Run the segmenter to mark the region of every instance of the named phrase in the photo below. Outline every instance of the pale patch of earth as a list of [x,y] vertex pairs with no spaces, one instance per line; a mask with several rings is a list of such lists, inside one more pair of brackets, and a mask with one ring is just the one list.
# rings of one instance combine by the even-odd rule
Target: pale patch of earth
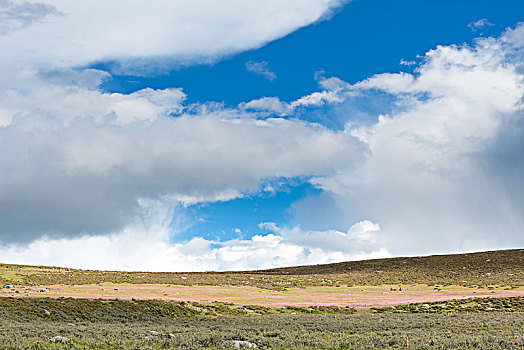
[[[60,298],[64,297],[94,299],[150,299],[197,302],[201,303],[222,302],[240,305],[257,305],[273,307],[290,306],[347,306],[359,309],[367,309],[373,307],[382,307],[414,303],[441,301],[456,299],[465,299],[475,297],[505,297],[524,296],[524,287],[509,289],[489,289],[469,288],[453,286],[438,288],[422,285],[412,285],[402,286],[402,291],[398,291],[400,286],[358,286],[290,288],[284,291],[277,291],[248,286],[191,286],[148,284],[143,285],[131,284],[108,284],[97,285],[73,285],[17,286],[13,289],[0,289],[0,297],[19,297],[23,298],[40,297]],[[45,288],[50,292],[38,292]],[[391,292],[390,288],[396,289]]]

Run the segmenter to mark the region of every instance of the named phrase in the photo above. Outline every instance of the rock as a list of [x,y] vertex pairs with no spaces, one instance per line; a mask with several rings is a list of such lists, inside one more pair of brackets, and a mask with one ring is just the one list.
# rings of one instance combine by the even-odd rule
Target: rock
[[162,334],[159,332],[153,330],[149,330],[145,332],[149,335],[144,338],[146,339],[150,339],[153,337],[157,337],[170,339],[175,338],[175,335],[171,333],[167,334]]
[[51,314],[47,309],[43,309],[43,313],[47,316],[50,316]]
[[9,289],[13,289],[16,287],[12,285],[4,285],[3,288]]
[[67,326],[73,326],[73,327],[77,325],[73,323],[67,323]]
[[42,289],[38,292],[44,293],[48,293],[49,291],[49,290],[45,288],[43,289]]
[[232,345],[237,348],[245,347],[250,348],[257,348],[259,347],[255,344],[248,341],[234,340],[232,340]]
[[65,343],[70,341],[70,339],[65,337],[60,336],[56,336],[48,340],[54,343]]
[[118,288],[114,288],[115,291],[119,291],[119,289]]

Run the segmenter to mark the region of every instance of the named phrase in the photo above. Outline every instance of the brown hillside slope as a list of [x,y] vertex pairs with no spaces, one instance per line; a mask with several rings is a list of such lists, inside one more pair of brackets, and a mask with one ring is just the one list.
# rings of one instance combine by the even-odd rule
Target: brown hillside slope
[[421,284],[438,285],[454,285],[486,287],[497,286],[511,287],[524,285],[524,249],[516,249],[465,254],[441,255],[422,257],[396,258],[357,261],[320,265],[290,267],[266,270],[231,272],[162,273],[83,270],[54,267],[31,266],[0,264],[0,283],[27,285],[34,283],[43,284],[64,284],[69,285],[107,283],[156,284],[199,285],[250,285],[265,288],[278,289],[316,285],[336,286],[341,285]]

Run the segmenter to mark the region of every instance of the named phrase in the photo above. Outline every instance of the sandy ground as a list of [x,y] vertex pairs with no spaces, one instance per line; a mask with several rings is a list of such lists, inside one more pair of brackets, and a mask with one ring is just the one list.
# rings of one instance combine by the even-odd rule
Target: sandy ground
[[[367,308],[375,306],[388,306],[419,302],[443,301],[453,299],[462,299],[474,297],[495,297],[524,296],[524,287],[511,290],[498,289],[494,290],[465,288],[459,287],[448,287],[438,290],[424,285],[402,286],[402,291],[398,291],[399,286],[392,286],[396,291],[390,291],[391,286],[332,287],[314,287],[290,289],[286,291],[275,291],[248,286],[193,286],[159,285],[113,284],[101,285],[77,285],[73,286],[61,285],[27,287],[17,286],[13,289],[0,289],[0,297],[19,297],[23,298],[40,297],[49,297],[53,298],[66,297],[95,299],[99,298],[108,299],[154,299],[197,302],[206,303],[217,301],[245,305],[279,306],[290,305],[302,306],[321,305],[351,306],[357,308]],[[38,292],[45,288],[49,292]]]

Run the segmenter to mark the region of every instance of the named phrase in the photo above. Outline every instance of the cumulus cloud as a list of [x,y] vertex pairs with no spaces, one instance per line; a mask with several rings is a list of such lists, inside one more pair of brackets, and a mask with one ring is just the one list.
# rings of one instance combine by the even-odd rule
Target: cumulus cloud
[[[261,3],[254,0],[238,1],[234,0],[214,1],[210,0],[174,1],[150,0],[146,5],[140,0],[115,0],[110,2],[99,0],[76,2],[65,0],[42,0],[37,2],[2,0],[0,4],[0,33],[9,34],[0,36],[0,52],[11,53],[0,57],[0,65],[17,66],[31,64],[39,66],[76,66],[88,64],[95,61],[114,61],[113,69],[130,74],[147,73],[157,69],[168,69],[183,64],[193,64],[197,61],[208,61],[241,51],[258,47],[268,42],[284,36],[297,29],[328,17],[347,0],[271,0]],[[48,16],[56,11],[60,12],[60,16]]]
[[263,97],[263,98],[252,100],[248,102],[243,102],[239,104],[239,108],[243,110],[250,110],[255,111],[266,112],[270,114],[279,115],[284,115],[290,111],[290,105],[282,101],[277,97]]
[[267,79],[267,80],[272,81],[276,79],[277,77],[275,73],[269,69],[268,64],[270,64],[266,61],[257,62],[253,61],[248,61],[245,65],[247,71],[251,72],[255,74],[260,75]]
[[236,239],[220,242],[196,237],[185,243],[170,243],[169,238],[172,233],[169,222],[177,210],[165,206],[151,205],[152,215],[147,216],[148,220],[139,220],[120,232],[109,236],[91,236],[72,238],[53,239],[43,238],[24,246],[8,246],[0,247],[0,254],[4,260],[13,263],[54,265],[90,269],[170,271],[244,270],[321,263],[327,263],[344,260],[352,260],[389,257],[387,250],[374,244],[366,244],[374,238],[352,237],[351,230],[349,234],[337,231],[315,232],[303,232],[297,229],[288,230],[279,234],[272,233],[256,235],[249,239]]
[[[320,179],[317,184],[329,192],[347,221],[355,221],[363,216],[372,218],[382,226],[385,246],[393,254],[415,254],[517,247],[524,245],[523,194],[524,183],[518,175],[522,162],[524,76],[522,51],[524,32],[524,25],[520,24],[516,28],[507,30],[501,37],[477,40],[472,46],[440,46],[426,54],[423,62],[413,73],[380,74],[353,85],[352,89],[372,101],[376,93],[385,93],[392,96],[396,105],[392,113],[378,115],[377,122],[371,125],[355,126],[349,121],[345,130],[369,146],[371,156],[357,172],[341,173],[333,177]],[[320,207],[318,216],[324,214]]]

